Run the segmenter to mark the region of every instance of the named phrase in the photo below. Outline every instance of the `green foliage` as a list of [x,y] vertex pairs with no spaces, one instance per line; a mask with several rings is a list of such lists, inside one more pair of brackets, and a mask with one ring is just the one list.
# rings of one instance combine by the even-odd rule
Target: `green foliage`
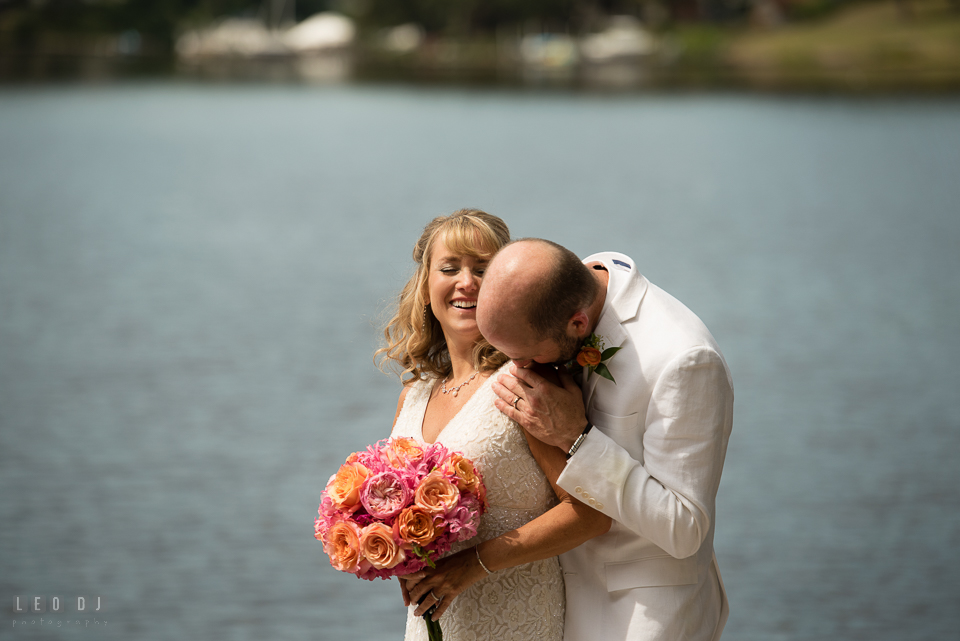
[[[119,33],[132,30],[169,48],[180,29],[201,26],[226,16],[254,16],[262,14],[270,0],[106,0],[99,2],[88,0],[50,0],[42,4],[24,0],[0,1],[0,29],[17,32],[19,39],[29,41],[44,33],[97,35]],[[587,9],[602,13],[608,3],[601,0],[295,0],[294,7],[298,21],[321,11],[334,10],[343,12],[358,20],[362,26],[376,28],[412,22],[422,25],[429,33],[460,36],[494,33],[502,25],[530,25],[536,29],[546,25],[559,29],[576,28],[579,16],[586,15]]]
[[842,3],[838,0],[796,0],[787,4],[785,13],[791,20],[809,20],[818,19],[828,15],[836,10]]
[[678,29],[675,36],[680,47],[684,61],[696,63],[711,63],[718,59],[724,45],[728,39],[728,33],[719,27],[704,25],[698,25]]
[[[27,0],[13,0],[0,5],[0,18],[15,16],[1,22],[14,32],[15,39],[26,44],[43,33],[91,35],[115,34],[134,29],[163,48],[170,48],[177,32],[182,26],[206,24],[220,17],[235,15],[256,15],[261,2],[246,0],[120,0],[96,2],[81,0],[49,0],[41,5]],[[327,0],[299,0],[297,10],[314,12],[326,6]]]
[[613,376],[610,372],[608,368],[605,364],[601,363],[595,367],[595,373],[602,377],[607,379],[615,383],[616,382]]
[[345,9],[366,26],[389,26],[412,22],[420,24],[430,33],[453,35],[466,35],[495,32],[498,27],[506,25],[520,25],[532,21],[539,23],[569,24],[577,12],[578,3],[574,0],[365,0],[344,3]]
[[622,349],[621,347],[612,347],[602,351],[601,356],[601,361],[605,361],[612,357],[615,353]]
[[411,545],[414,553],[419,559],[423,561],[431,568],[435,569],[436,565],[434,561],[430,558],[429,552],[424,548],[415,543]]

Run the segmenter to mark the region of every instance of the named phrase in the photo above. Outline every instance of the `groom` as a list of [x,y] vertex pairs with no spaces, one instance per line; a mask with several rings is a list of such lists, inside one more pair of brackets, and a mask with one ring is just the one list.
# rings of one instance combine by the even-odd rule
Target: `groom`
[[[489,265],[479,294],[477,322],[485,338],[515,362],[494,384],[497,407],[535,437],[568,451],[568,462],[557,482],[564,490],[615,520],[610,531],[561,556],[567,594],[565,641],[591,641],[602,639],[713,641],[719,638],[728,614],[728,603],[714,554],[715,501],[732,424],[733,392],[729,370],[710,332],[688,308],[640,275],[632,258],[613,252],[596,254],[581,262],[572,252],[550,241],[526,238],[504,247]],[[590,334],[596,334],[607,348],[622,348],[604,362],[615,382],[585,368],[579,385],[560,367],[562,388],[549,383],[536,372],[540,364],[558,364],[574,359]]]

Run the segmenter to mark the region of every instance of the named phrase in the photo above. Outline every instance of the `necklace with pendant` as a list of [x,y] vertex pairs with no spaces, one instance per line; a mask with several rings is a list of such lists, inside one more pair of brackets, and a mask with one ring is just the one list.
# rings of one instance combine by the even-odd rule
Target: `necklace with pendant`
[[446,386],[447,379],[443,379],[441,386],[441,390],[443,394],[452,393],[454,397],[457,397],[460,389],[464,386],[470,383],[477,375],[479,371],[475,371],[469,378],[459,385],[448,390]]

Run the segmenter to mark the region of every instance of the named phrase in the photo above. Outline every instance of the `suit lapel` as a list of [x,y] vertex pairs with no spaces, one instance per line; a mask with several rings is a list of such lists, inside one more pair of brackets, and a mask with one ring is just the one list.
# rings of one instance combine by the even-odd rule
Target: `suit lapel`
[[[623,329],[614,311],[606,305],[594,333],[600,336],[604,343],[604,348],[621,347],[627,335]],[[595,388],[602,377],[594,373],[584,369],[585,383],[583,389],[585,408],[589,410]]]
[[[624,255],[612,252],[603,252],[584,259],[585,263],[600,261],[607,269],[609,276],[606,301],[602,310],[600,319],[594,333],[599,335],[604,341],[605,348],[621,347],[627,335],[621,323],[632,319],[637,315],[641,301],[646,291],[648,282],[639,272],[631,259]],[[602,376],[584,371],[585,379],[582,386],[585,407],[588,412],[596,387]]]

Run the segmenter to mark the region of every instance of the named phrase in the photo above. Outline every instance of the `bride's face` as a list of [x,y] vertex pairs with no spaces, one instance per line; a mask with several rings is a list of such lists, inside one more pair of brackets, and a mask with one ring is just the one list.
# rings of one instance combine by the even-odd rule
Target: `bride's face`
[[455,341],[477,342],[481,337],[476,321],[476,305],[483,274],[488,262],[488,258],[477,258],[467,255],[457,254],[450,250],[442,238],[434,240],[428,276],[428,287],[429,301],[434,315],[440,323],[448,343]]

